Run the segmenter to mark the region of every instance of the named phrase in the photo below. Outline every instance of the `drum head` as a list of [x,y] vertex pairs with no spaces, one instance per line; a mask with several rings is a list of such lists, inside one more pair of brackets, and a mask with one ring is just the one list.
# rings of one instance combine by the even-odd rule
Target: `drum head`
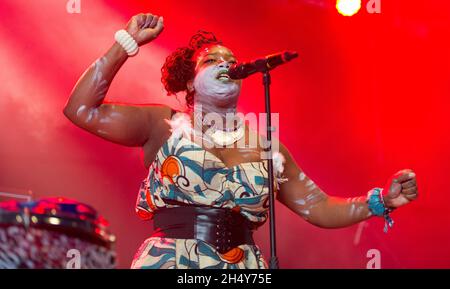
[[110,233],[108,229],[109,225],[105,219],[97,213],[97,211],[89,205],[65,198],[57,197],[59,198],[45,198],[37,201],[25,202],[12,201],[0,203],[0,225],[22,225],[26,227],[38,227],[56,231],[91,241],[105,246],[109,246],[113,244],[115,240],[115,236]]
[[115,243],[115,237],[109,230],[109,224],[95,209],[88,205],[72,200],[64,198],[46,198],[41,200],[26,202],[10,201],[0,203],[0,257],[0,268],[66,268],[68,252],[79,252],[82,263],[81,268],[115,268],[115,253],[113,248]]

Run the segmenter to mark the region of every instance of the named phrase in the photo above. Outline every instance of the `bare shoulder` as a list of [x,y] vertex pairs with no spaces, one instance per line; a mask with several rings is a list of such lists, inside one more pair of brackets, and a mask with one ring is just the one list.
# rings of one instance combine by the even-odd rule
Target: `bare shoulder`
[[148,130],[149,134],[148,138],[146,142],[143,146],[143,159],[145,167],[148,168],[151,163],[154,159],[158,151],[169,138],[171,134],[170,126],[166,120],[170,120],[174,114],[179,112],[169,107],[164,105],[145,105],[144,110],[146,111],[147,123],[150,125]]
[[140,106],[144,111],[149,119],[156,121],[158,121],[170,118],[173,110],[169,107],[165,105],[153,104],[148,104],[144,105],[140,105]]
[[[168,136],[169,132],[169,127],[166,121],[168,119],[170,119],[173,113],[173,109],[168,106],[164,105],[159,105],[149,104],[141,106],[145,114],[146,120],[148,124],[148,128],[149,136],[148,141],[146,145],[154,143],[156,139],[161,138],[165,136]],[[155,142],[158,143],[158,141]]]
[[292,155],[288,148],[280,141],[278,141],[279,150],[278,148],[278,150],[281,154],[283,158],[285,170],[286,170],[286,174],[288,174],[293,175],[291,174],[297,175],[301,170],[301,169]]

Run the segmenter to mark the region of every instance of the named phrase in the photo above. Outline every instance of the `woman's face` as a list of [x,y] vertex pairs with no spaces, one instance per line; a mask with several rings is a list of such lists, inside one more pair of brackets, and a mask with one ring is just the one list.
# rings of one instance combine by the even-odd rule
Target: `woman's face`
[[233,80],[228,75],[228,71],[229,67],[237,62],[237,61],[231,50],[221,45],[214,44],[203,47],[194,54],[195,68],[195,77],[193,81],[193,87],[195,90],[195,100],[203,103],[207,102],[221,106],[235,104],[241,88],[241,80]]
[[221,45],[216,44],[212,44],[204,47],[198,50],[194,55],[194,60],[196,64],[195,73],[198,73],[202,69],[208,66],[212,65],[216,65],[222,62],[227,62],[234,65],[237,61],[233,53],[228,48]]

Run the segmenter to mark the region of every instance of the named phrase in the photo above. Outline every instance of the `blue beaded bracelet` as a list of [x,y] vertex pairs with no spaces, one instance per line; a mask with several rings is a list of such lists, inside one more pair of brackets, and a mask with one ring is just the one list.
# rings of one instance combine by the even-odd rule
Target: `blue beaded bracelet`
[[368,192],[367,201],[369,210],[370,210],[373,215],[383,217],[385,220],[384,232],[387,233],[389,227],[392,228],[394,223],[393,219],[390,216],[391,210],[385,205],[382,193],[383,189],[379,188],[374,188]]

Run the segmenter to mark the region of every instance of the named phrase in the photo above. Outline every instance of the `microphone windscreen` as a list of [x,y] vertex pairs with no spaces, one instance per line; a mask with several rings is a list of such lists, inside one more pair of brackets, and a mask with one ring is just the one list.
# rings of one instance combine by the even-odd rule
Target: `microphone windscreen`
[[285,61],[289,61],[297,57],[298,57],[298,52],[294,51],[287,51],[284,53],[284,57]]

